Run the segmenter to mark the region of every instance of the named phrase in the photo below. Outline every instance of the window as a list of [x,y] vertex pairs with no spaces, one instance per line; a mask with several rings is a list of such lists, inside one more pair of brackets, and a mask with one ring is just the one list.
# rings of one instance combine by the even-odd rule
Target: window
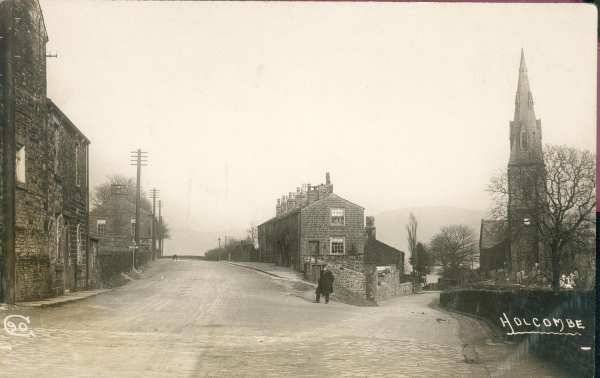
[[16,157],[16,178],[17,182],[25,183],[26,181],[26,172],[25,167],[26,157],[25,146],[22,146],[17,148]]
[[343,237],[331,237],[331,254],[344,254],[345,248],[345,238]]
[[98,220],[97,221],[97,233],[100,235],[106,235],[106,220],[104,219],[100,219]]
[[90,269],[93,269],[94,267],[94,263],[96,256],[96,247],[95,243],[93,244],[91,244],[91,249],[90,247],[91,252],[90,261]]
[[131,224],[130,230],[130,234],[131,236],[135,236],[136,220],[135,218],[131,218],[130,224]]
[[344,225],[344,209],[338,208],[334,208],[332,209],[331,210],[331,224],[334,225]]
[[527,148],[528,146],[528,138],[526,133],[523,133],[522,136],[521,140],[521,144],[522,148]]

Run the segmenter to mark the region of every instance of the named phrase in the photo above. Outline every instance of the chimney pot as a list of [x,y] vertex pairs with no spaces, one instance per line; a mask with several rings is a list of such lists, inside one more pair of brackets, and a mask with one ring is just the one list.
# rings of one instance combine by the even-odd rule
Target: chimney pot
[[330,183],[330,173],[328,172],[326,172],[326,184],[329,185]]

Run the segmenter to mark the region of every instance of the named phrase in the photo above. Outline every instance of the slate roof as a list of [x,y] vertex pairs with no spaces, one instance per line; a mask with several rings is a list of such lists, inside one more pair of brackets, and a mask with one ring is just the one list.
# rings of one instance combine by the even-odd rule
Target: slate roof
[[320,199],[304,205],[298,206],[268,220],[259,225],[259,226],[278,220],[283,219],[291,215],[296,214],[300,212],[304,209],[328,198],[331,196],[334,196],[350,204],[364,209],[364,207],[355,204],[333,193],[331,193]]
[[480,241],[480,249],[488,249],[498,245],[504,242],[505,238],[500,231],[506,223],[505,221],[491,220],[483,220],[483,218],[481,222]]
[[404,252],[401,251],[378,240],[374,239],[368,239],[365,243],[365,253],[369,252],[386,251],[392,252],[404,255]]

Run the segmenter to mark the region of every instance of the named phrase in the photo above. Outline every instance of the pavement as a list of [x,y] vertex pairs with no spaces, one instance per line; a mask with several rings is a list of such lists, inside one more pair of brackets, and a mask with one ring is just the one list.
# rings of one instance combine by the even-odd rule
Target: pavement
[[43,307],[59,305],[88,298],[96,295],[104,293],[110,291],[110,289],[99,289],[97,290],[93,290],[81,291],[70,293],[57,297],[37,301],[25,302],[17,302],[15,306],[34,307]]
[[252,262],[238,262],[224,261],[226,263],[239,266],[244,267],[266,273],[270,275],[296,282],[306,282],[302,273],[295,271],[291,268],[278,266],[272,263]]
[[140,278],[112,291],[61,306],[45,307],[0,307],[0,318],[15,324],[0,332],[0,377],[340,377],[568,377],[565,372],[520,350],[518,345],[503,343],[491,338],[483,323],[461,315],[444,312],[434,305],[440,293],[416,294],[381,302],[379,307],[359,307],[333,302],[328,305],[311,303],[312,291],[301,283],[226,263],[190,260],[175,262],[161,260],[151,263]]

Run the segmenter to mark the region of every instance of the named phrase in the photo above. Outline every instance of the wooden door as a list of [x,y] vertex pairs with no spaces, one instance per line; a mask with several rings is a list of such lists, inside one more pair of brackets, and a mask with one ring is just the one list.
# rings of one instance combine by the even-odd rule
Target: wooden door
[[318,258],[319,252],[319,241],[309,241],[309,256]]

